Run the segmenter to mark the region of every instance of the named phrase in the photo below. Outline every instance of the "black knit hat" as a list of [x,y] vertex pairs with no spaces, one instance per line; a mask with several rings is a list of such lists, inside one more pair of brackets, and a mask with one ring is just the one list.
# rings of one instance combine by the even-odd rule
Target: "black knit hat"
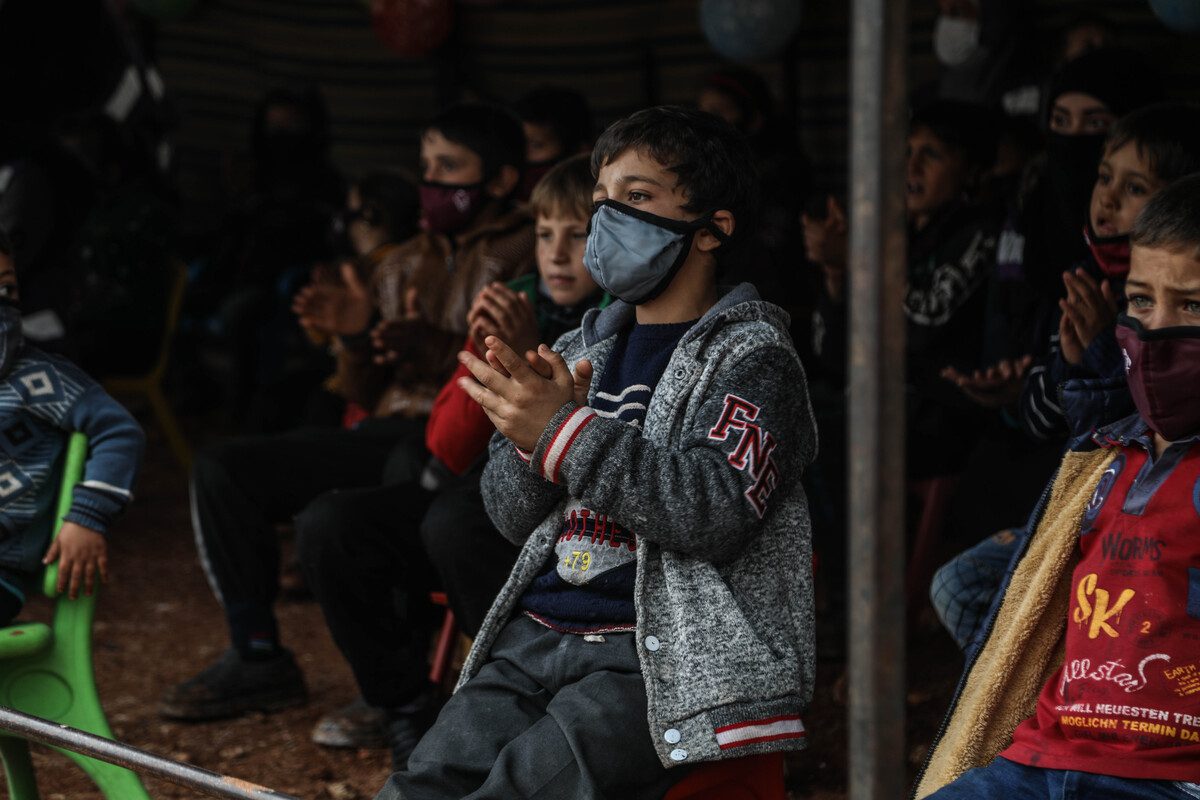
[[1052,78],[1046,97],[1046,107],[1043,119],[1047,119],[1056,99],[1066,93],[1077,92],[1089,95],[1099,100],[1114,114],[1119,117],[1141,107],[1161,100],[1164,96],[1161,77],[1139,52],[1126,48],[1109,47],[1092,51],[1064,65]]

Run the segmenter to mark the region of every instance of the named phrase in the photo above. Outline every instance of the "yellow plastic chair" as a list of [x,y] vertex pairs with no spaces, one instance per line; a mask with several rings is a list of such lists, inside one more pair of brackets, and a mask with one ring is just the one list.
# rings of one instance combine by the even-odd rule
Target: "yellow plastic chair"
[[144,397],[150,405],[158,425],[163,432],[174,456],[185,472],[190,472],[191,449],[163,392],[163,382],[166,374],[172,341],[177,327],[187,282],[187,273],[184,265],[177,262],[175,266],[175,278],[171,286],[168,309],[158,358],[152,369],[144,375],[112,377],[103,380],[104,387],[110,394],[126,396],[136,395]]
[[[55,602],[52,624],[26,623],[0,628],[0,704],[18,711],[109,738],[113,738],[97,694],[93,673],[91,632],[95,606],[95,595],[72,598],[56,593],[57,566],[46,567],[41,588]],[[60,749],[81,767],[109,800],[151,800],[139,777],[129,770]],[[3,761],[10,800],[38,800],[39,796],[27,741],[0,732],[0,757]],[[54,524],[56,535],[71,504],[73,486],[80,480],[87,455],[87,438],[81,433],[73,433],[69,439],[55,516],[47,522]]]

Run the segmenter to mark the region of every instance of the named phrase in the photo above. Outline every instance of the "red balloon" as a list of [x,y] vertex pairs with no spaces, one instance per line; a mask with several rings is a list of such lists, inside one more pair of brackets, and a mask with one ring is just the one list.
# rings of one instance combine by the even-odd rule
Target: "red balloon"
[[372,27],[380,41],[399,54],[410,57],[420,57],[429,54],[445,41],[451,32],[453,18],[451,0],[371,0]]

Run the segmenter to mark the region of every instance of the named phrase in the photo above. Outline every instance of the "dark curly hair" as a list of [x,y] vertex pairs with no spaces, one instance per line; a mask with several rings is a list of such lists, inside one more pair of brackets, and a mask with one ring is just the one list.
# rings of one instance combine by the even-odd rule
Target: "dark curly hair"
[[679,106],[660,106],[642,110],[610,125],[596,142],[591,161],[593,176],[598,175],[600,168],[630,149],[645,154],[676,175],[679,187],[686,195],[685,209],[698,214],[721,210],[730,211],[736,222],[731,244],[745,240],[753,229],[757,211],[759,192],[758,174],[751,152],[744,136],[724,120],[696,109]]

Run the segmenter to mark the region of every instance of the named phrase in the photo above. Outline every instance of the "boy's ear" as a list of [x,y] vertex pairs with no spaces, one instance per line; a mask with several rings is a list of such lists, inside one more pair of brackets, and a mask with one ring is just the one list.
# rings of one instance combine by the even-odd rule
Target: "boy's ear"
[[488,194],[497,199],[503,199],[514,191],[520,179],[520,172],[513,165],[503,165],[495,176],[487,183],[485,188]]
[[[720,210],[713,213],[711,224],[724,233],[727,238],[732,236],[736,225],[735,219],[731,212],[724,210]],[[702,252],[711,252],[721,245],[721,241],[708,228],[702,228],[697,233],[695,239],[696,247]]]

